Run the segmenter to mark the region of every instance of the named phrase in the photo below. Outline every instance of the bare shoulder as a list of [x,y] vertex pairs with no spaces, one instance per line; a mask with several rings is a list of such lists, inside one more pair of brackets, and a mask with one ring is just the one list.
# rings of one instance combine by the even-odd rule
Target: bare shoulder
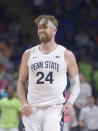
[[72,51],[68,50],[66,50],[65,53],[65,57],[68,58],[74,58],[75,57]]
[[78,73],[78,67],[76,61],[76,59],[73,53],[71,52],[73,51],[67,50],[65,52],[65,60],[67,64],[67,66],[69,77],[73,77],[77,75]]
[[22,61],[21,59],[22,63],[27,63],[29,58],[31,49],[27,49],[26,52],[25,50],[22,56]]
[[24,51],[23,56],[29,56],[30,54],[31,49],[26,49],[28,50]]
[[28,50],[24,51],[22,58],[28,59],[29,58],[31,49],[26,49]]
[[70,62],[71,65],[71,63],[76,62],[76,60],[75,56],[72,51],[68,50],[66,50],[64,56],[68,66]]

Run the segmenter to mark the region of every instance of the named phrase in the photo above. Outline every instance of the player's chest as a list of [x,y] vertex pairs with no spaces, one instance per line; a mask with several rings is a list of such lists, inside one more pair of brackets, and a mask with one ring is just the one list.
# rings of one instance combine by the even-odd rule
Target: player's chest
[[59,72],[63,69],[65,65],[64,66],[65,62],[64,64],[64,59],[59,56],[46,57],[36,56],[38,55],[31,57],[29,61],[29,67],[32,71],[41,70],[51,70]]

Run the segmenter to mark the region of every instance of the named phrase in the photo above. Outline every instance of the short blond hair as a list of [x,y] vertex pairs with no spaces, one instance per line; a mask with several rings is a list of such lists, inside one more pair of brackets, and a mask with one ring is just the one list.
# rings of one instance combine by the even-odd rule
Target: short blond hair
[[42,18],[43,20],[43,18],[47,20],[48,21],[49,20],[53,22],[53,23],[56,27],[57,29],[58,27],[58,22],[56,18],[54,16],[50,15],[41,15],[37,17],[34,21],[34,23],[38,26],[39,23]]

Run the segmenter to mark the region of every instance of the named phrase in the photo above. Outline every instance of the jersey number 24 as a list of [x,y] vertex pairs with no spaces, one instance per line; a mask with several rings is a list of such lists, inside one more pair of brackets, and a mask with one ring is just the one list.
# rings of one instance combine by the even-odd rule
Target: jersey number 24
[[[52,84],[54,80],[53,79],[53,72],[49,72],[47,76],[45,77],[44,73],[42,72],[37,72],[36,76],[40,76],[40,77],[37,81],[36,83],[39,84],[44,84],[46,82],[44,81],[49,81],[50,83],[51,84]],[[45,79],[44,80],[44,78],[45,78]]]

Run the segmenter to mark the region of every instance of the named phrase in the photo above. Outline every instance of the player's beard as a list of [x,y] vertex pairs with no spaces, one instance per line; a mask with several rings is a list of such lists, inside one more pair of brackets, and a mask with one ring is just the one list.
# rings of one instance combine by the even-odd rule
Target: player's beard
[[[46,33],[42,33],[44,34],[39,34],[39,40],[43,43],[47,43],[51,40],[52,34],[53,33],[48,34]],[[43,36],[42,37],[42,35],[43,35]]]

